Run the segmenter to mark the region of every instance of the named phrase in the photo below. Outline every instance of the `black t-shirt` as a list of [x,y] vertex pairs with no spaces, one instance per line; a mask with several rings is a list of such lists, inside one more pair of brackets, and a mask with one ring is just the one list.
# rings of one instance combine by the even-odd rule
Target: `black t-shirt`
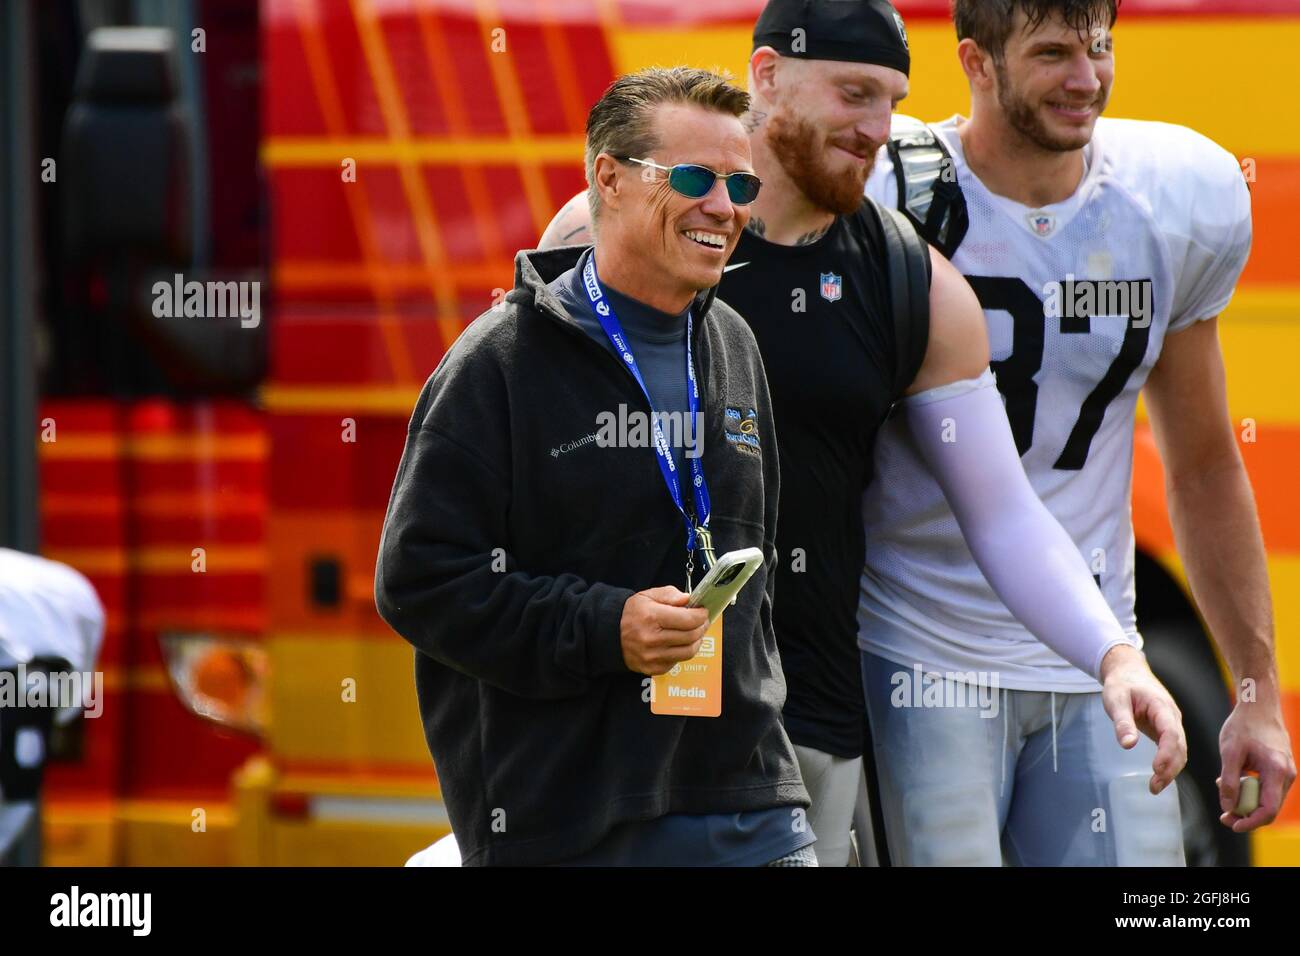
[[775,631],[787,684],[784,724],[793,742],[846,758],[861,755],[864,704],[856,636],[859,580],[866,550],[860,499],[871,474],[875,436],[891,405],[911,384],[924,356],[929,322],[913,321],[899,335],[891,309],[883,238],[873,212],[864,204],[856,214],[839,217],[824,237],[803,247],[775,245],[745,231],[719,286],[719,297],[745,317],[756,337],[768,376],[778,443],[781,481],[776,541],[779,559],[773,611]]

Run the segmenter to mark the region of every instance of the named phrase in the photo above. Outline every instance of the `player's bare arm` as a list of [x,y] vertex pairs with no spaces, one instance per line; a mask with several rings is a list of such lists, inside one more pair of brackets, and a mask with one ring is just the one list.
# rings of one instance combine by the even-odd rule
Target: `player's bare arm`
[[547,227],[538,242],[538,248],[542,249],[572,245],[587,245],[595,242],[591,230],[590,208],[587,199],[587,194],[585,190],[572,197],[556,215]]
[[[1143,391],[1165,470],[1168,505],[1176,542],[1194,598],[1233,676],[1237,702],[1220,735],[1222,771],[1219,783],[1223,823],[1239,833],[1273,822],[1297,773],[1282,715],[1274,644],[1273,619],[1265,553],[1255,502],[1228,411],[1224,367],[1217,334],[1217,319],[1209,319],[1169,336]],[[1260,806],[1245,818],[1229,813],[1237,803],[1240,775],[1248,770],[1260,773]]]
[[925,357],[916,378],[905,393],[912,395],[949,383],[977,377],[988,366],[990,357],[985,320],[979,302],[969,284],[948,260],[930,247],[932,270],[930,297],[930,330]]

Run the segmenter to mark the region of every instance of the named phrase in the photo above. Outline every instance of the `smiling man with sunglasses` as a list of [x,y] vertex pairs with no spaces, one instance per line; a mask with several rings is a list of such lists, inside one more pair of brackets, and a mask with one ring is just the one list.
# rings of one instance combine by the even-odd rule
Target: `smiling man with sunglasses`
[[[780,712],[786,693],[771,620],[779,469],[766,379],[753,333],[714,293],[759,190],[743,125],[749,96],[714,73],[685,69],[643,71],[613,82],[588,118],[586,164],[596,231],[594,247],[518,253],[515,285],[504,302],[472,323],[428,380],[415,410],[387,514],[376,574],[376,599],[384,618],[416,647],[417,687],[426,733],[462,859],[466,864],[673,865],[816,865],[806,813],[809,800]],[[766,559],[713,626],[705,609],[684,606],[715,554],[754,547]],[[712,676],[682,697],[653,683],[697,656]],[[606,428],[600,422],[643,420],[649,412],[653,426]],[[684,429],[660,428],[675,416]]]

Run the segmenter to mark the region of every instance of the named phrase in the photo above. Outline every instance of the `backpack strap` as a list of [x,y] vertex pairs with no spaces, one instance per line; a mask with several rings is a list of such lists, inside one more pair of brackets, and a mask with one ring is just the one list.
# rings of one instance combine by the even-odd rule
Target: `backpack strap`
[[923,363],[928,343],[930,320],[929,293],[931,274],[931,263],[928,245],[918,234],[911,222],[903,214],[868,199],[864,204],[872,214],[866,217],[879,232],[885,252],[885,267],[889,282],[889,297],[892,308],[896,347],[897,387],[901,393],[916,377]]

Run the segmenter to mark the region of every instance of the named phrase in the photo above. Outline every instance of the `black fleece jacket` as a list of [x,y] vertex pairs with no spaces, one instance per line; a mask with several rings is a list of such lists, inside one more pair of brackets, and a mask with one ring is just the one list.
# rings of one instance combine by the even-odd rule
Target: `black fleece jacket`
[[649,411],[642,392],[620,362],[576,324],[546,284],[577,264],[581,247],[518,253],[514,286],[501,305],[483,314],[459,337],[425,385],[413,414],[386,516],[376,570],[376,603],[383,618],[415,647],[416,682],[423,724],[465,865],[549,863],[584,852],[617,823],[676,813],[735,812],[810,803],[780,716],[786,693],[771,617],[779,470],[768,389],[756,342],[745,322],[711,291],[696,298],[693,347],[705,418],[703,465],[712,500],[715,553],[760,547],[768,558],[724,615],[722,717],[703,719],[650,714],[649,679],[625,667],[619,625],[625,601],[638,590],[669,584],[685,588],[685,529],[663,483],[652,447],[601,447],[595,439],[600,412]]

